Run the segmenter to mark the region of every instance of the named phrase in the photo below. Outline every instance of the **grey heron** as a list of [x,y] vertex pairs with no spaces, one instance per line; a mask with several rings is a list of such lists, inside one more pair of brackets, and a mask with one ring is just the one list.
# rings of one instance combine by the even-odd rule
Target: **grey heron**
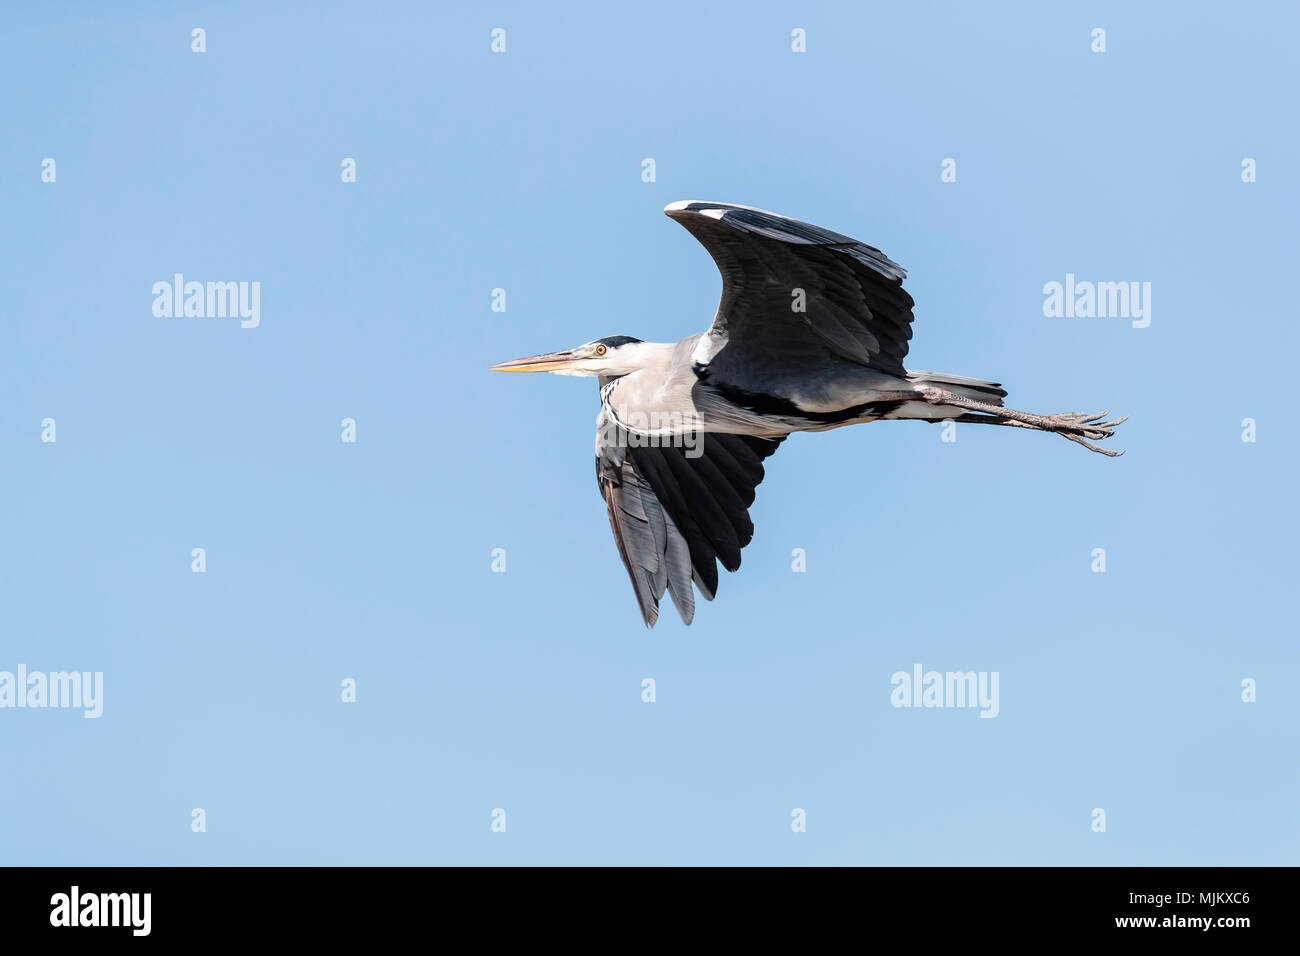
[[667,205],[665,213],[685,227],[710,253],[723,277],[722,298],[710,328],[675,343],[654,343],[623,335],[597,339],[574,348],[499,363],[493,370],[598,377],[601,405],[597,420],[596,471],[618,550],[631,579],[644,623],[653,628],[666,590],[686,625],[694,617],[693,585],[709,601],[718,588],[717,563],[734,572],[754,531],[748,512],[764,473],[763,463],[792,431],[819,431],[878,420],[981,423],[1052,432],[1108,456],[1122,453],[1097,447],[1124,419],[1101,421],[1107,413],[1038,415],[1003,407],[1006,392],[998,383],[955,375],[904,369],[915,302],[902,286],[906,271],[877,249],[830,231],[749,206],[685,200]]

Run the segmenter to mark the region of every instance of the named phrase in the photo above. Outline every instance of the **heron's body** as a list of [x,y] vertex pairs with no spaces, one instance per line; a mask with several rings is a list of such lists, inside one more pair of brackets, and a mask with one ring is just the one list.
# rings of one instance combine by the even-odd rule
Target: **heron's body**
[[828,355],[821,373],[768,392],[754,392],[711,380],[706,370],[697,371],[691,359],[705,333],[698,333],[676,343],[637,343],[630,346],[640,367],[624,376],[610,377],[601,383],[602,411],[621,408],[671,411],[700,422],[703,431],[745,434],[776,438],[798,431],[817,431],[885,419],[938,421],[961,416],[962,408],[927,404],[919,388],[939,383],[971,397],[1000,405],[1005,392],[994,382],[914,370],[900,377]]
[[961,376],[904,369],[914,302],[901,286],[905,271],[878,250],[832,232],[749,207],[703,202],[672,203],[665,211],[695,235],[713,256],[724,278],[722,299],[711,328],[675,343],[652,343],[617,335],[570,350],[500,364],[500,371],[543,371],[599,377],[601,402],[596,439],[597,475],[617,544],[647,625],[655,624],[660,598],[668,592],[686,624],[694,617],[694,586],[709,600],[717,592],[717,563],[734,572],[754,530],[747,511],[764,473],[763,462],[792,431],[819,431],[882,419],[978,422],[1055,432],[1104,454],[1093,442],[1107,438],[1118,423],[1079,413],[1043,417],[1002,407],[1006,392],[997,383]]

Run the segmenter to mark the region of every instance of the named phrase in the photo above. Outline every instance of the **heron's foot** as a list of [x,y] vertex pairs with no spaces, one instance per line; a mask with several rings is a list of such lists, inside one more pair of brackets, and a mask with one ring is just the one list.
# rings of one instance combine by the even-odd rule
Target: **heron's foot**
[[1057,433],[1098,453],[1112,457],[1119,457],[1123,452],[1100,448],[1094,443],[1111,437],[1116,427],[1128,419],[1124,418],[1103,421],[1108,412],[1093,414],[1075,412],[1044,416],[986,403],[937,387],[927,387],[920,390],[923,398],[928,404],[968,409],[980,414],[963,414],[954,420],[1012,426]]
[[1109,413],[1104,411],[1090,416],[1084,413],[1063,413],[1047,416],[1047,420],[1054,425],[1050,430],[1073,433],[1094,440],[1103,440],[1114,435],[1114,428],[1126,421],[1126,417],[1100,422]]
[[1120,457],[1124,452],[1097,447],[1093,442],[1105,440],[1113,436],[1115,428],[1128,419],[1125,417],[1101,422],[1109,412],[1104,412],[1092,415],[1084,413],[1062,413],[1045,417],[1046,430],[1053,431],[1094,451],[1110,457]]

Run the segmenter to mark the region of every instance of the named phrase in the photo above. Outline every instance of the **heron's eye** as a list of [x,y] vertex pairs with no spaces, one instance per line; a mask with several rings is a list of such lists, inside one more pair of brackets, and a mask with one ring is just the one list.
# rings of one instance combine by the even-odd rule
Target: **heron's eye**
[[598,356],[602,356],[606,354],[607,350],[606,346],[602,344],[595,345],[594,353]]

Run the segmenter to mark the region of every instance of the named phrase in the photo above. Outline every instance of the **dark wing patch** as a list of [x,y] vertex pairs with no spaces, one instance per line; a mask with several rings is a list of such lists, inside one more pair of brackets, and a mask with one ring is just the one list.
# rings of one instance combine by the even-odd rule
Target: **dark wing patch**
[[695,450],[676,447],[634,447],[622,433],[622,440],[599,447],[596,473],[618,549],[630,577],[646,626],[654,627],[660,599],[668,592],[685,624],[690,624],[695,613],[692,581],[706,600],[713,600],[718,584],[717,562],[730,572],[739,569],[742,549],[751,541],[754,528],[747,511],[764,476],[763,462],[783,440],[708,433],[701,436]]
[[[768,392],[783,376],[795,380],[823,368],[833,355],[901,377],[911,335],[913,299],[901,286],[907,272],[877,249],[825,229],[757,209],[713,202],[683,202],[670,204],[664,212],[691,232],[713,257],[723,278],[722,296],[714,323],[706,334],[707,366],[712,374],[741,388],[761,381]],[[805,312],[793,309],[795,289],[803,289]]]

